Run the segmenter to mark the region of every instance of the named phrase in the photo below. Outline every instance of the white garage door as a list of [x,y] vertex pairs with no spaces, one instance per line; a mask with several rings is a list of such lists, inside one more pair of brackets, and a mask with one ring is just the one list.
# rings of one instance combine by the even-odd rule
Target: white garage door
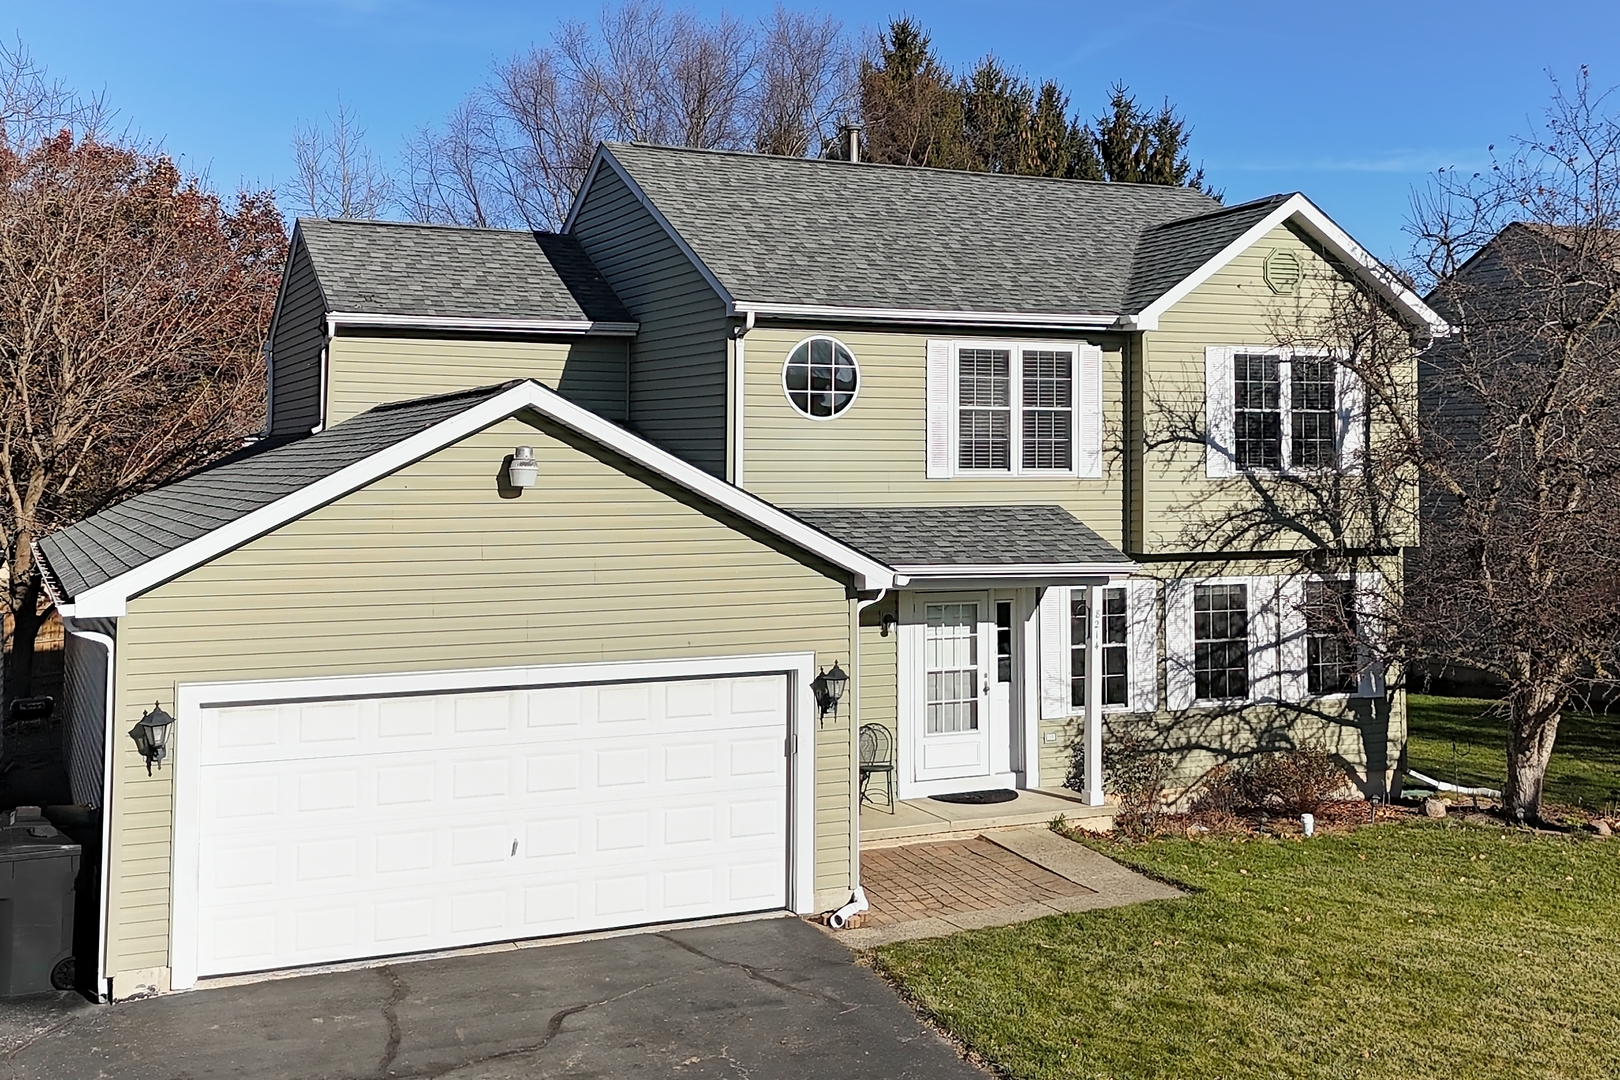
[[784,907],[788,888],[787,678],[766,676],[206,708],[196,744],[201,838],[198,856],[197,973],[205,976]]

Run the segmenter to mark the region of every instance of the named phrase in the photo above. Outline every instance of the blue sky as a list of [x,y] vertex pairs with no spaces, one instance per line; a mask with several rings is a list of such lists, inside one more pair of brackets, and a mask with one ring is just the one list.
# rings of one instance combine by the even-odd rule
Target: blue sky
[[[1059,79],[1088,116],[1102,106],[1110,83],[1121,78],[1146,102],[1168,97],[1194,125],[1192,152],[1230,203],[1277,191],[1303,190],[1378,255],[1401,255],[1411,190],[1439,167],[1479,168],[1488,163],[1488,146],[1530,129],[1550,95],[1549,71],[1568,81],[1585,62],[1602,88],[1620,83],[1620,4],[1582,0],[1540,3],[1342,0],[1338,3],[1150,0],[1100,5],[1004,0],[991,4],[922,2],[886,8],[845,0],[810,5],[868,31],[903,10],[924,22],[944,59],[959,67],[990,51],[1031,77]],[[104,90],[125,121],[225,187],[277,185],[290,176],[289,138],[299,121],[321,117],[341,98],[357,112],[377,150],[390,156],[406,132],[442,116],[504,56],[546,38],[560,18],[594,18],[598,0],[565,0],[547,5],[489,0],[211,0],[207,2],[2,0],[0,32],[14,34],[55,74],[81,89]],[[746,0],[724,6],[742,17],[764,15],[771,0]],[[722,6],[705,0],[691,6],[711,14]]]

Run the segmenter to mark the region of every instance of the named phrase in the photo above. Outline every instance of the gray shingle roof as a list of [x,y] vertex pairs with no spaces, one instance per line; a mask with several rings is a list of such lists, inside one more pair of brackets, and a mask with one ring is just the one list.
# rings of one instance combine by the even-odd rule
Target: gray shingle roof
[[1278,194],[1254,201],[1159,225],[1144,231],[1139,242],[1124,309],[1134,313],[1146,307],[1196,270],[1292,196],[1287,194]]
[[1220,209],[1215,199],[1189,188],[1075,181],[612,143],[610,152],[735,300],[753,302],[976,312],[1059,313],[1083,317],[1126,312],[1139,243],[1151,229]]
[[38,547],[64,600],[129,571],[459,413],[497,394],[512,383],[378,407],[319,433],[288,442],[257,445],[174,482],[130,498],[40,540]]
[[1124,554],[1062,508],[1054,505],[1026,505],[1018,506],[957,506],[870,508],[794,508],[790,512],[817,529],[892,566],[959,566],[1105,563],[1118,564],[1130,561]]
[[560,319],[631,323],[632,317],[573,236],[546,233],[339,219],[301,218],[297,224],[331,311],[427,316]]

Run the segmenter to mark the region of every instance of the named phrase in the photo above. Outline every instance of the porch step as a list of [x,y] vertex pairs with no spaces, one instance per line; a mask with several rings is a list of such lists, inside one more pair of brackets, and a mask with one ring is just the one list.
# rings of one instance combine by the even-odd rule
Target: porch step
[[874,849],[927,841],[943,841],[976,837],[984,832],[1045,824],[1061,813],[1069,822],[1083,828],[1105,830],[1111,827],[1115,808],[1109,805],[1091,807],[1082,802],[1076,793],[1065,790],[1020,790],[1016,801],[987,805],[963,805],[923,799],[898,802],[892,815],[886,807],[861,806],[860,848]]

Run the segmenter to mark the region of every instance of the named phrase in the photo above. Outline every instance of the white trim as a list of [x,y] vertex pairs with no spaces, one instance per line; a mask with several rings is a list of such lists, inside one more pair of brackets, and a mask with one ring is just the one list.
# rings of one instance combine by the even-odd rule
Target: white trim
[[705,472],[532,381],[525,381],[395,444],[74,597],[72,610],[79,618],[124,616],[128,599],[497,422],[528,408],[572,430],[853,574],[862,592],[895,586],[898,578],[889,567],[831,538],[769,504]]
[[732,337],[731,406],[731,470],[730,483],[741,489],[745,482],[745,421],[747,378],[746,336],[753,329],[754,321],[751,315],[743,325],[735,330]]
[[895,308],[731,301],[727,313],[734,316],[748,314],[785,317],[910,324],[926,324],[1068,330],[1096,330],[1117,329],[1122,317],[1114,314],[1002,312],[982,312],[955,310]]
[[105,652],[106,663],[102,768],[100,879],[98,902],[98,932],[96,958],[95,988],[100,1000],[111,1000],[111,974],[108,970],[108,929],[109,925],[113,800],[113,759],[115,740],[114,728],[115,672],[114,662],[116,646],[114,639],[106,634],[78,629],[70,616],[61,616],[65,632],[102,646]]
[[728,315],[744,314],[736,305],[731,294],[656,206],[646,193],[617,159],[606,144],[599,144],[591,167],[562,229],[567,234],[573,233],[578,213],[584,202],[601,165],[605,164],[615,173],[650,216],[656,221],[666,234],[726,305]]
[[1103,587],[1094,585],[1086,587],[1087,623],[1084,723],[1084,753],[1085,789],[1082,793],[1085,804],[1092,806],[1105,805],[1103,777],[1103,715],[1106,710],[1103,704],[1102,635],[1099,631],[1103,608]]
[[[1020,741],[1023,786],[1029,790],[1041,787],[1040,759],[1041,719],[1040,655],[1039,640],[1040,594],[1037,590],[1021,591],[1014,610],[1023,609],[1021,637],[1015,644],[1021,681],[1022,706],[1020,713],[1023,736]],[[1013,761],[1013,766],[1016,771],[1020,762]]]
[[797,914],[814,913],[815,706],[810,685],[816,666],[813,652],[748,656],[554,665],[177,685],[175,693],[176,729],[180,734],[170,761],[173,772],[173,845],[170,924],[170,989],[190,989],[197,980],[197,930],[199,901],[198,848],[201,821],[199,760],[185,750],[186,733],[197,730],[204,709],[229,704],[453,692],[470,690],[689,678],[721,678],[783,673],[790,677],[789,727],[790,769],[789,887],[787,899]]
[[1445,337],[1452,331],[1448,323],[1394,276],[1392,272],[1357,243],[1303,194],[1295,193],[1200,267],[1135,315],[1124,317],[1123,323],[1129,330],[1157,331],[1160,318],[1169,309],[1285,221],[1296,219],[1306,232],[1354,270],[1390,303],[1406,312],[1413,321],[1425,325],[1432,337]]
[[[783,361],[779,380],[781,389],[790,406],[799,417],[816,422],[826,422],[841,418],[851,409],[859,398],[864,379],[859,360],[852,349],[838,338],[827,334],[813,334],[801,340],[788,351]],[[856,377],[856,386],[845,406],[827,416],[817,416],[801,410],[792,398],[792,392],[786,382],[787,369],[796,351],[816,340],[826,340],[846,353],[855,367]],[[813,390],[807,389],[804,393],[818,393]],[[838,393],[834,390],[827,393]]]
[[339,327],[392,328],[483,331],[501,333],[550,333],[576,335],[634,336],[640,327],[638,322],[610,321],[559,318],[431,316],[360,312],[331,312],[326,316],[329,336]]

